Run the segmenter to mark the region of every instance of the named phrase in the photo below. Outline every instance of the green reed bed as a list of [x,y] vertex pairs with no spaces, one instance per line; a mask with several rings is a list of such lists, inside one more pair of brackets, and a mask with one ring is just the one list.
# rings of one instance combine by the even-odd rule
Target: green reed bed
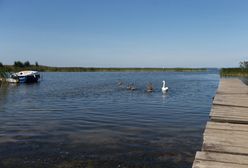
[[231,76],[229,77],[234,76],[239,76],[243,77],[246,76],[244,77],[248,76],[248,68],[222,68],[220,72],[220,75],[223,76]]
[[0,70],[0,87],[1,85],[6,83],[6,78],[8,77],[8,73],[6,69],[7,68],[1,67]]

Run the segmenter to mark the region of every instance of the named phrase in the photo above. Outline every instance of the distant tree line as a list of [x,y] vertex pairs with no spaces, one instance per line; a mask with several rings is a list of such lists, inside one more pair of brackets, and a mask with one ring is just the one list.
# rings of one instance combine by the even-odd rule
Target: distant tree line
[[[29,61],[22,62],[20,61],[15,61],[13,65],[13,66],[18,67],[30,67],[31,65]],[[35,66],[37,66],[38,68],[39,65],[37,61],[35,62]],[[3,62],[0,62],[0,67],[1,67],[5,66],[1,63]]]
[[24,63],[20,61],[15,61],[14,64],[15,67],[21,67],[19,68],[25,67],[29,67],[30,66],[30,62],[28,61],[24,62]]
[[[20,61],[15,61],[14,63],[14,67],[24,68],[25,67],[30,67],[31,65],[29,61],[24,62],[24,63]],[[38,62],[35,62],[35,66],[39,66]]]

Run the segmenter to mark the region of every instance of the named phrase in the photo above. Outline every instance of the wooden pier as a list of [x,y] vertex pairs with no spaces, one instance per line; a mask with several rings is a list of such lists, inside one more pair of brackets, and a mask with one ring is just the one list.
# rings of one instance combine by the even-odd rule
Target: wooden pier
[[204,132],[203,139],[202,151],[197,151],[195,158],[192,168],[248,168],[248,86],[243,83],[238,79],[221,79],[216,95],[214,99],[212,108],[210,114],[210,120],[207,124]]

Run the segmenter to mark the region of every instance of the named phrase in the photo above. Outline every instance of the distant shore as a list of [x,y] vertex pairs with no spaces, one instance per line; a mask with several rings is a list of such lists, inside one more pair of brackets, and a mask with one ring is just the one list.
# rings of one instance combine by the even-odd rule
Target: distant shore
[[230,76],[229,77],[235,76],[242,77],[248,77],[248,69],[246,68],[222,68],[220,72],[220,75],[224,77],[226,76],[226,77]]
[[6,65],[0,68],[0,69],[4,69],[9,72],[15,72],[23,70],[36,70],[42,72],[168,72],[199,72],[206,71],[209,69],[205,68],[118,68],[120,67],[112,68],[92,67],[54,67],[46,66],[38,65],[40,66],[31,65],[27,67],[17,67],[10,65]]

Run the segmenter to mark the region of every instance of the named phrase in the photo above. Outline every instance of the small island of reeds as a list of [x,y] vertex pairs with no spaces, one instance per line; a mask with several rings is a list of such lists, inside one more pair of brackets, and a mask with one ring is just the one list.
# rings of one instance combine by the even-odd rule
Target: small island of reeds
[[225,77],[231,76],[229,77],[233,76],[237,76],[244,77],[248,76],[248,69],[238,68],[222,68],[220,72],[220,75],[224,77],[227,76]]
[[220,75],[224,77],[226,76],[226,77],[230,76],[231,77],[233,76],[246,77],[248,76],[248,61],[242,61],[244,62],[240,62],[240,67],[234,68],[222,68],[220,71]]

